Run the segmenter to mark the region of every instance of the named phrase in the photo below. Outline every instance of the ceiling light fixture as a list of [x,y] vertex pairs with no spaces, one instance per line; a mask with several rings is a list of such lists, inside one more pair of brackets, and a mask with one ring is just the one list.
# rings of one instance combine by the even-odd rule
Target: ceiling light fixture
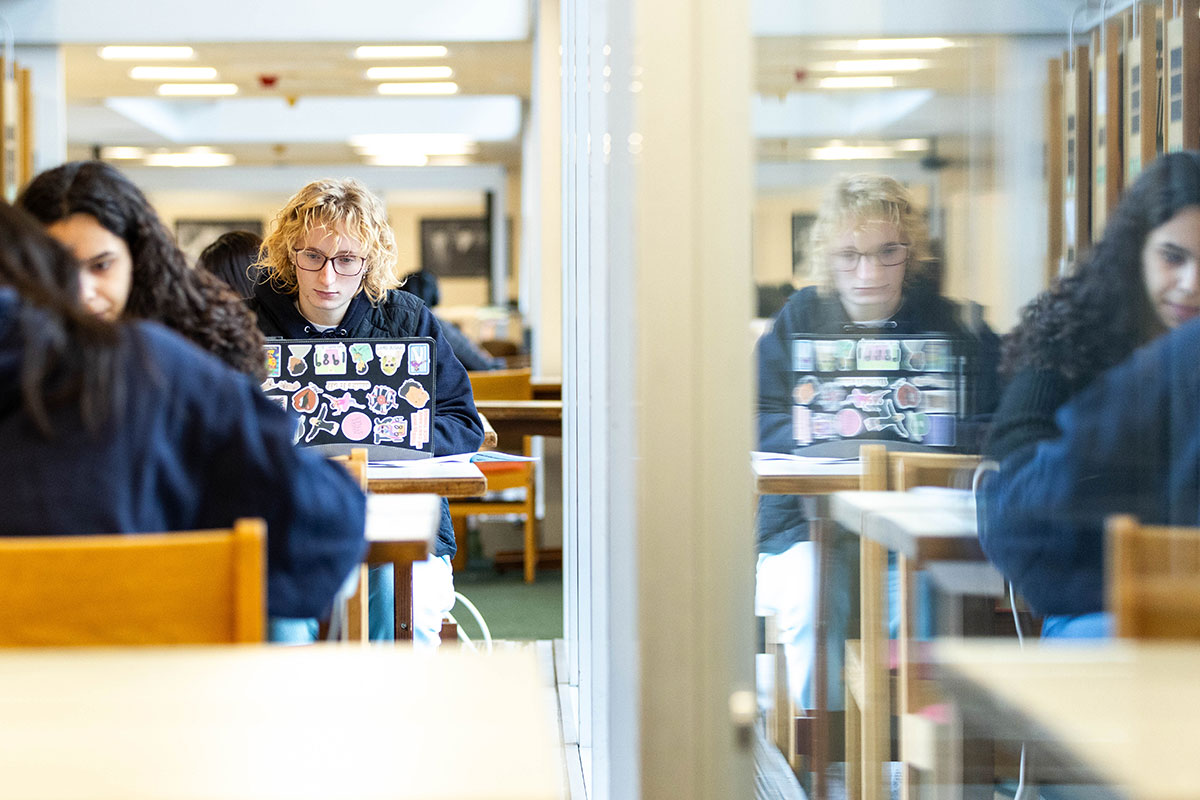
[[829,77],[821,78],[818,83],[819,88],[834,89],[879,88],[893,88],[896,80],[891,76],[880,75],[878,76],[859,76]]
[[889,146],[864,146],[842,145],[832,145],[828,146],[811,148],[809,154],[811,159],[818,160],[848,160],[889,159],[895,157],[895,150]]
[[216,96],[228,96],[237,94],[238,88],[236,84],[230,83],[189,84],[173,83],[165,83],[158,86],[157,93],[162,96],[188,96],[193,97]]
[[428,156],[421,153],[386,153],[388,154],[368,155],[364,157],[365,163],[372,166],[404,166],[419,167],[426,166],[428,162]]
[[355,49],[354,57],[361,60],[382,59],[436,58],[447,56],[449,51],[445,46],[434,45],[377,46],[360,46]]
[[184,80],[191,80],[206,81],[215,80],[218,76],[217,69],[210,67],[171,67],[149,66],[137,66],[132,68],[129,75],[132,79],[139,80],[167,81]]
[[109,146],[101,148],[100,158],[107,160],[140,159],[145,155],[145,151],[143,147],[129,146]]
[[145,164],[149,166],[172,167],[219,167],[232,165],[235,161],[234,155],[227,153],[214,152],[209,148],[195,148],[190,150],[181,152],[165,152],[148,154],[145,158]]
[[928,37],[924,38],[899,38],[877,39],[862,39],[857,41],[855,49],[862,50],[885,51],[895,51],[914,50],[923,51],[944,49],[953,46],[953,42],[947,39],[938,37]]
[[455,82],[446,81],[442,82],[408,83],[382,83],[378,85],[378,93],[386,95],[450,95],[458,92],[458,86]]
[[365,75],[368,80],[428,80],[447,79],[453,77],[453,69],[448,66],[394,66],[392,67],[374,67],[368,68]]
[[896,59],[869,59],[841,60],[834,62],[833,67],[834,71],[844,73],[899,72],[916,71],[929,67],[931,62],[925,59],[913,58],[898,58]]
[[166,60],[186,60],[194,58],[194,49],[189,46],[105,46],[100,49],[99,54],[102,59],[109,60],[134,60],[143,61]]
[[478,149],[477,143],[469,137],[461,134],[363,134],[350,137],[348,143],[361,155],[380,155],[399,152],[412,152],[430,155],[467,155],[476,153]]

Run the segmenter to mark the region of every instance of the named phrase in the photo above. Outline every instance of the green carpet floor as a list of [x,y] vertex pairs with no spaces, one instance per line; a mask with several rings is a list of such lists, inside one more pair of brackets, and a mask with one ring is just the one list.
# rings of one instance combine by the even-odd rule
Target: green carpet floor
[[[563,638],[563,617],[562,608],[563,590],[561,569],[544,569],[539,571],[535,583],[524,584],[520,570],[498,573],[489,566],[473,567],[454,575],[455,589],[475,605],[488,625],[493,639],[524,640],[545,640]],[[471,614],[461,603],[457,603],[453,611],[454,616],[473,642],[481,639],[480,629]]]

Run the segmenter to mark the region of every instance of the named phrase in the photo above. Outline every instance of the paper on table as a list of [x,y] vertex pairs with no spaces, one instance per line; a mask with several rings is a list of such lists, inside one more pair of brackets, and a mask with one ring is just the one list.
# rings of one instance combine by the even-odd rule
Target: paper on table
[[788,454],[773,452],[755,451],[751,453],[752,463],[772,461],[782,461],[806,464],[822,464],[855,462],[860,460],[856,457],[817,457]]
[[520,456],[494,451],[455,454],[425,459],[406,459],[387,461],[370,462],[371,467],[384,467],[400,469],[409,468],[416,468],[441,463],[516,462],[526,462],[539,460],[537,458]]

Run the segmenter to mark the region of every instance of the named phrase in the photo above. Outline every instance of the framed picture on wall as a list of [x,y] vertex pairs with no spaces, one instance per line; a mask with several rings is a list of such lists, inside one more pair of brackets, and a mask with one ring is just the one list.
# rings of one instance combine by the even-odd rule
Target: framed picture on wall
[[811,272],[812,265],[808,264],[809,238],[812,226],[816,219],[816,215],[808,213],[793,213],[791,217],[791,241],[793,277],[798,278],[806,275]]
[[421,267],[439,277],[470,277],[489,278],[491,273],[491,238],[487,218],[442,218],[422,219],[420,223]]
[[180,219],[175,222],[175,235],[180,248],[187,256],[190,262],[194,264],[201,252],[210,244],[225,233],[236,231],[248,231],[261,237],[263,233],[263,225],[261,220],[204,220]]

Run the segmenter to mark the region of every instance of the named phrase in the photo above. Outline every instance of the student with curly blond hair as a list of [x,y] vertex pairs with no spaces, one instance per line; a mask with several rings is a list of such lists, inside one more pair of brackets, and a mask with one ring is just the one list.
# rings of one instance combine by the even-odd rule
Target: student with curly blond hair
[[[794,293],[758,343],[758,449],[789,454],[796,450],[792,429],[794,375],[791,356],[793,337],[799,334],[824,335],[903,334],[941,334],[962,342],[973,350],[975,411],[984,414],[993,410],[999,396],[996,374],[1000,341],[981,319],[976,306],[959,305],[936,292],[924,216],[902,184],[885,175],[861,174],[842,178],[827,190],[812,230],[810,251],[818,273],[818,284]],[[763,496],[759,502],[756,613],[775,616],[788,659],[789,684],[799,704],[812,708],[816,557],[809,537],[808,508],[798,496]],[[842,708],[841,666],[844,648],[840,643],[851,615],[857,540],[844,535],[833,539],[828,617],[829,708]]]
[[[477,451],[484,433],[475,407],[468,376],[434,316],[416,296],[398,289],[396,245],[382,203],[360,183],[351,179],[325,179],[308,184],[292,197],[274,219],[255,265],[262,269],[251,305],[258,315],[259,329],[270,338],[374,338],[429,337],[436,341],[436,404],[432,441],[436,456]],[[449,559],[457,549],[445,499],[435,552],[428,561],[414,565],[414,640],[419,644],[437,645],[442,613],[453,605],[453,583]],[[370,609],[372,638],[393,638],[390,567],[372,571]]]

